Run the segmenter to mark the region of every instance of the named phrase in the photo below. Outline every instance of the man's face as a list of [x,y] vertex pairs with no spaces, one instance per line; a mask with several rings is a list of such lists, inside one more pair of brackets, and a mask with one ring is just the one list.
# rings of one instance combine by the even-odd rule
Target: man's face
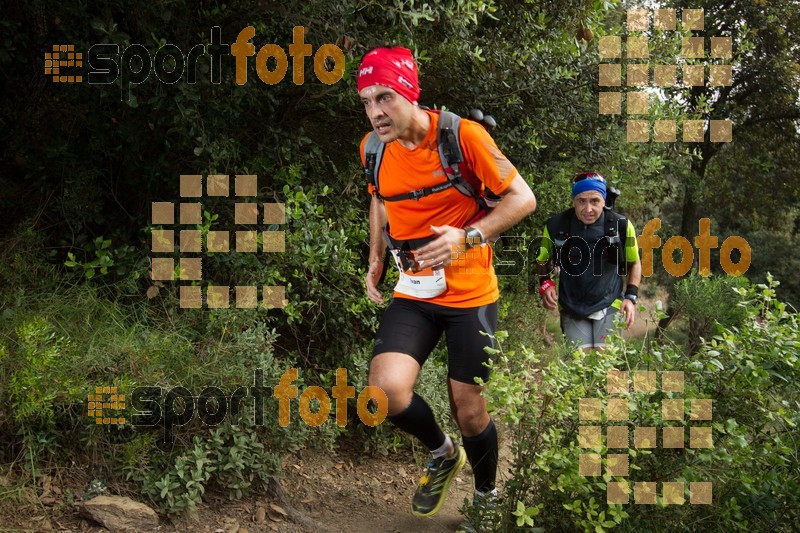
[[573,204],[576,215],[581,222],[588,225],[596,222],[602,213],[605,202],[601,194],[596,191],[587,191],[577,195],[573,199]]
[[392,89],[381,85],[373,85],[360,90],[359,95],[365,108],[366,113],[379,137],[382,142],[388,143],[402,136],[411,125],[414,109],[414,105],[405,98]]

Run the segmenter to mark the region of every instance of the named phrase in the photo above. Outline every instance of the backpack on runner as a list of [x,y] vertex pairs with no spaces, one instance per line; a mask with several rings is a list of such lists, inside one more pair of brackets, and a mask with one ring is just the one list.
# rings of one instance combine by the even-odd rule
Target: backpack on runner
[[[604,238],[607,244],[605,259],[609,262],[616,264],[619,275],[627,275],[626,247],[628,220],[626,216],[615,211],[614,208],[616,199],[620,196],[619,190],[609,186],[607,194],[607,205],[603,207],[604,217]],[[574,210],[571,208],[550,219],[547,224],[547,229],[553,243],[555,264],[560,265],[562,252],[565,244],[570,235],[570,221]]]
[[[369,184],[373,186],[377,197],[385,202],[389,202],[421,198],[454,187],[461,193],[476,200],[480,208],[479,214],[472,222],[485,215],[487,215],[500,199],[484,187],[464,159],[459,137],[460,116],[448,111],[430,110],[439,115],[437,138],[437,145],[441,163],[447,180],[433,186],[387,197],[380,193],[379,171],[385,146],[375,131],[371,132],[364,146],[365,173]],[[496,124],[493,118],[477,110],[472,110],[471,116],[488,130]]]
[[[460,143],[459,132],[461,117],[451,112],[443,110],[429,110],[439,115],[437,131],[437,146],[441,164],[447,180],[433,186],[387,197],[380,193],[379,171],[386,145],[382,142],[376,132],[372,131],[364,144],[363,156],[366,164],[364,169],[367,180],[374,188],[374,195],[384,202],[390,202],[406,200],[416,200],[454,187],[463,195],[473,198],[479,206],[478,212],[467,224],[471,224],[487,215],[499,202],[501,198],[484,187],[479,179],[465,161]],[[383,282],[390,260],[390,250],[400,251],[398,255],[401,270],[407,270],[416,266],[410,252],[430,242],[433,238],[408,241],[401,241],[392,238],[387,227],[383,232],[388,245],[384,260],[384,265],[379,282]],[[488,131],[497,125],[494,118],[474,108],[470,113],[470,118],[484,127]]]

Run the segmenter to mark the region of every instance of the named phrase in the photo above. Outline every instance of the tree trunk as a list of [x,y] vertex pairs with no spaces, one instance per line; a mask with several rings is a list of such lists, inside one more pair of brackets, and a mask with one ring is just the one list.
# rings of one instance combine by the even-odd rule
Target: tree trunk
[[[708,161],[713,156],[713,152],[704,146],[701,159],[695,159],[692,163],[692,178],[685,184],[680,229],[680,235],[686,238],[693,246],[693,233],[697,218],[697,205],[695,199],[695,191],[699,189],[704,180],[704,176]],[[657,340],[666,328],[670,325],[676,316],[678,311],[675,307],[673,298],[676,279],[671,279],[667,285],[668,301],[666,316],[659,321],[656,336]],[[693,268],[699,264],[699,257],[694,255]]]

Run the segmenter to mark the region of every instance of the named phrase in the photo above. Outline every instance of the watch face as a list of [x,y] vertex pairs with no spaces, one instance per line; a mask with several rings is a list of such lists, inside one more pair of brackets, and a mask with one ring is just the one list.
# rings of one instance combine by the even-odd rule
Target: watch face
[[465,235],[467,248],[470,248],[478,245],[483,244],[483,240],[482,235],[478,229],[471,228],[467,230]]

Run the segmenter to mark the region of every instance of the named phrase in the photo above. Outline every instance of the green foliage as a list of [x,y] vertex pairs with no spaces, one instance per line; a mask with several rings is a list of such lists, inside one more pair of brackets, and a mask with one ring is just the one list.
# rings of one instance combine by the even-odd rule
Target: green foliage
[[[368,243],[367,198],[357,154],[357,143],[369,126],[355,97],[355,68],[365,51],[378,44],[402,44],[413,49],[421,67],[424,105],[446,106],[462,115],[477,106],[499,119],[495,139],[536,191],[540,208],[511,232],[527,240],[540,233],[545,218],[569,204],[569,177],[578,170],[597,169],[623,190],[619,206],[635,221],[661,215],[668,226],[683,231],[702,210],[720,218],[721,234],[754,234],[754,280],[776,265],[783,269],[786,294],[798,293],[793,275],[798,224],[769,214],[796,204],[798,146],[796,142],[797,14],[791,2],[706,1],[707,25],[735,35],[736,82],[733,88],[665,89],[696,118],[734,118],[736,143],[698,144],[698,152],[679,143],[626,143],[623,117],[597,114],[598,37],[620,34],[629,2],[555,0],[545,3],[493,0],[361,2],[232,0],[224,5],[177,2],[134,3],[122,0],[103,4],[18,2],[4,10],[0,67],[8,84],[30,89],[4,92],[0,104],[0,139],[6,147],[0,157],[0,207],[8,239],[0,253],[0,394],[9,399],[0,422],[4,458],[66,456],[85,446],[98,470],[133,472],[153,497],[175,490],[173,501],[158,500],[166,510],[192,509],[206,487],[218,484],[236,493],[251,488],[266,463],[251,437],[231,428],[217,437],[230,444],[243,437],[237,457],[219,457],[212,432],[196,422],[176,430],[176,449],[162,462],[151,433],[139,433],[118,447],[115,434],[88,425],[83,408],[84,395],[98,385],[204,388],[249,383],[256,368],[266,369],[265,384],[274,384],[289,365],[301,368],[299,384],[330,386],[334,370],[344,366],[358,389],[365,386],[371,341],[381,310],[366,299],[363,284]],[[204,283],[227,285],[285,285],[288,303],[284,310],[181,310],[174,285],[148,283],[151,201],[177,201],[180,174],[258,174],[260,202],[285,202],[287,223],[264,229],[286,231],[285,254],[208,254],[203,263]],[[222,84],[211,83],[208,59],[199,60],[197,83],[162,84],[153,77],[128,91],[121,82],[86,87],[30,82],[31,65],[40,64],[43,43],[74,43],[82,51],[97,43],[146,46],[151,52],[169,42],[186,51],[209,40],[209,28],[219,25],[228,44],[250,23],[256,28],[255,46],[291,43],[293,26],[304,25],[312,48],[334,41],[345,53],[346,69],[342,82],[327,87],[314,78],[307,60],[305,84],[261,84],[250,57],[247,85],[234,85],[231,64],[224,65]],[[749,323],[730,301],[727,280],[682,284],[683,306],[705,339],[721,332],[713,324],[745,329]],[[501,315],[511,333],[507,343],[540,350],[542,309],[529,305],[525,276],[506,281]],[[520,491],[510,510],[513,523],[579,523],[589,527],[623,519],[600,511],[602,497],[548,513],[534,514],[545,503]],[[329,449],[342,431],[329,421],[314,430],[300,423],[295,409],[292,425],[280,429],[272,418],[256,435],[271,450],[294,450],[310,442]],[[582,376],[580,385],[593,388],[607,363],[580,357],[543,382],[535,372],[520,382],[557,393]],[[421,376],[420,389],[441,421],[449,420],[441,348]],[[366,429],[349,410],[352,421],[370,448],[384,451],[410,443],[387,425]],[[204,198],[202,231],[233,228],[229,198]],[[673,57],[680,35],[654,37],[653,59]],[[572,471],[562,480],[568,495],[590,493]],[[678,117],[677,107],[654,101],[651,119]],[[517,424],[532,423],[524,404],[517,405]],[[576,30],[587,26],[595,33],[591,41],[575,39]],[[563,455],[548,458],[551,471],[573,459]],[[508,398],[520,396],[525,387],[507,382]],[[726,506],[738,505],[747,517],[747,504],[728,498]],[[665,348],[659,357],[677,357],[678,348]],[[232,464],[229,477],[220,476],[219,465]],[[567,413],[575,407],[551,400]],[[773,240],[774,224],[786,230]],[[531,458],[529,476],[540,471]]]
[[800,217],[796,210],[789,210],[781,217],[774,209],[763,213],[765,220],[763,229],[741,231],[740,235],[750,243],[753,249],[752,256],[752,265],[747,274],[750,279],[755,281],[764,282],[768,273],[772,273],[776,278],[781,280],[781,284],[777,289],[778,298],[791,304],[796,308],[800,307],[800,277],[795,275],[800,269],[800,234],[794,229],[800,227]]
[[4,347],[0,347],[0,363],[3,369],[4,378],[2,382],[8,385],[3,395],[9,398],[13,415],[16,421],[21,423],[52,422],[53,416],[53,401],[62,390],[61,375],[59,371],[63,366],[63,359],[69,356],[65,352],[70,349],[68,339],[62,336],[57,336],[53,327],[40,317],[26,322],[16,328],[15,333],[18,339],[18,350],[14,351],[15,358]]
[[66,267],[81,269],[87,281],[93,279],[97,274],[104,275],[108,274],[111,267],[116,267],[114,272],[118,278],[130,274],[133,280],[138,279],[140,272],[132,269],[134,248],[129,245],[124,245],[117,249],[111,249],[112,241],[101,237],[97,237],[83,249],[83,254],[86,258],[86,262],[81,262],[72,251],[67,253],[67,259],[64,263]]
[[[300,420],[295,401],[292,423],[285,429],[277,424],[278,402],[267,393],[263,407],[264,416],[256,429],[252,402],[244,401],[242,414],[235,425],[229,419],[218,427],[207,427],[196,417],[184,426],[171,428],[176,442],[171,452],[158,441],[164,427],[125,429],[96,426],[86,415],[86,397],[98,386],[117,386],[123,393],[138,385],[159,386],[165,391],[180,384],[196,394],[206,386],[217,386],[230,395],[237,386],[252,386],[256,369],[263,369],[263,387],[274,386],[292,362],[273,359],[273,344],[278,335],[263,322],[236,330],[241,325],[229,319],[234,313],[215,314],[204,330],[210,336],[190,341],[194,333],[184,324],[164,331],[148,323],[146,308],[126,308],[108,301],[97,287],[82,286],[21,302],[3,323],[4,334],[0,343],[0,394],[4,399],[0,430],[9,439],[4,439],[0,454],[8,462],[24,456],[23,467],[34,477],[53,460],[69,460],[80,449],[87,449],[96,476],[123,476],[138,483],[132,489],[142,491],[170,513],[193,509],[209,486],[237,499],[278,471],[278,452],[303,448],[311,438],[329,449],[338,432],[331,430],[329,422],[323,429],[311,429]],[[125,413],[130,421],[132,412],[129,404]]]
[[[651,345],[643,350],[615,337],[604,354],[575,352],[540,367],[540,357],[523,347],[517,352],[496,352],[493,378],[487,394],[491,408],[508,427],[513,457],[511,473],[502,496],[503,530],[512,529],[520,521],[547,529],[597,531],[618,528],[624,531],[660,530],[666,522],[674,529],[691,531],[701,527],[716,531],[789,531],[800,518],[796,504],[800,494],[800,470],[796,461],[800,398],[800,324],[796,315],[775,298],[775,284],[770,277],[768,284],[736,287],[737,304],[746,317],[735,325],[723,327],[703,344],[697,356],[687,356],[677,345]],[[579,448],[578,435],[581,425],[600,425],[605,436],[608,426],[625,424],[631,436],[636,427],[662,426],[661,399],[686,398],[686,409],[691,410],[689,399],[712,399],[713,422],[690,421],[688,415],[679,426],[713,426],[713,448],[658,449],[627,448],[631,472],[623,479],[605,475],[587,478],[579,474],[580,453],[624,453],[604,446],[590,450]],[[604,406],[611,395],[606,390],[607,372],[612,369],[685,372],[685,392],[627,393],[628,420],[624,423],[610,421],[584,422],[579,421],[580,398],[599,398]],[[691,505],[681,505],[663,505],[660,489],[656,506],[634,505],[616,505],[605,504],[606,484],[611,481],[679,481],[687,484],[696,481],[713,481],[713,505]]]
[[[141,481],[143,493],[149,496],[161,509],[170,514],[188,511],[195,514],[208,485],[214,484],[226,492],[231,499],[240,499],[254,489],[265,487],[270,477],[279,471],[280,460],[278,455],[266,449],[254,428],[243,419],[237,424],[225,423],[214,430],[206,437],[195,436],[190,446],[176,457],[170,468],[163,474],[154,469],[148,470]],[[129,478],[136,478],[136,471],[129,471]]]
[[746,310],[737,304],[739,298],[734,290],[745,285],[748,281],[742,277],[720,276],[702,276],[694,272],[681,280],[676,285],[672,303],[676,313],[682,313],[688,320],[688,335],[691,346],[688,351],[694,352],[700,345],[704,339],[717,332],[717,328],[740,326],[747,317]]
[[[705,26],[732,38],[733,54],[729,62],[733,67],[732,83],[724,87],[704,86],[675,86],[664,91],[669,101],[663,104],[675,115],[691,119],[713,120],[728,119],[734,124],[733,142],[669,143],[662,148],[666,158],[664,171],[651,183],[650,189],[671,189],[665,201],[652,203],[650,216],[659,216],[680,235],[691,238],[700,218],[711,217],[724,235],[767,234],[762,240],[747,238],[753,248],[754,261],[748,274],[750,279],[764,281],[767,272],[785,265],[774,252],[773,232],[779,231],[779,240],[792,247],[797,238],[798,226],[792,223],[790,216],[797,202],[800,171],[797,162],[800,144],[797,123],[800,113],[796,91],[800,78],[800,50],[795,44],[800,36],[800,12],[792,0],[770,2],[706,0],[690,4],[682,0],[670,0],[660,6],[672,8],[703,8]],[[673,32],[653,32],[658,39],[651,39],[651,60],[670,50],[668,41]],[[796,303],[798,293],[791,281],[797,276],[782,274],[787,283],[781,294],[782,298]],[[679,60],[703,63],[708,60]]]

